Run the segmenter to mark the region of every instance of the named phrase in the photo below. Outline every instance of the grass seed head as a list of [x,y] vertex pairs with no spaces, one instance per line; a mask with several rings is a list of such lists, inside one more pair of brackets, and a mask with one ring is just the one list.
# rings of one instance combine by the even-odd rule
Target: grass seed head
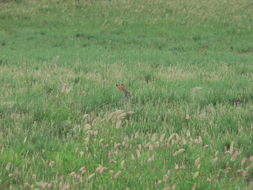
[[82,173],[80,174],[83,174],[87,172],[87,168],[85,167],[81,167],[79,171]]
[[174,153],[173,156],[176,156],[186,151],[184,150],[186,149],[180,149]]
[[215,157],[213,160],[214,163],[217,163],[218,159],[218,157]]
[[193,177],[194,179],[198,177],[199,175],[199,171],[198,171],[194,173]]
[[55,165],[55,161],[50,161],[49,164],[50,167],[53,167]]
[[116,127],[117,129],[122,127],[123,122],[121,121],[123,120],[117,120],[116,123]]
[[125,166],[125,160],[122,160],[120,164],[121,168],[124,168]]
[[164,132],[160,137],[160,142],[163,142],[166,134]]
[[246,167],[247,172],[248,171],[253,168],[253,163],[250,164],[250,165]]
[[8,175],[10,178],[16,179],[17,176],[15,175],[17,174],[11,173]]
[[110,160],[110,164],[115,164],[117,162],[114,160]]
[[138,148],[136,151],[136,157],[139,158],[141,154],[141,152]]
[[202,144],[203,141],[201,136],[199,136],[198,139],[195,139],[195,143],[198,144]]
[[74,177],[78,176],[77,175],[75,172],[71,172],[69,175],[69,176]]
[[234,151],[234,141],[232,141],[229,148],[229,152],[231,155]]
[[151,141],[154,142],[157,140],[157,133],[154,133],[151,138]]
[[154,155],[153,155],[149,158],[148,158],[147,162],[149,162],[149,163],[153,161],[154,161]]
[[107,169],[107,168],[103,166],[98,166],[100,167],[96,168],[96,172],[100,174],[106,171]]
[[231,161],[235,161],[238,157],[239,155],[240,157],[241,151],[235,151],[232,156],[231,159]]
[[201,160],[199,156],[195,161],[195,165],[198,169],[199,168],[201,164],[200,165]]
[[60,190],[66,190],[70,189],[70,185],[68,183],[64,183],[60,185]]
[[8,162],[5,168],[6,171],[9,171],[12,166],[11,162]]
[[41,182],[37,182],[37,186],[41,187],[39,188],[45,189],[47,187],[47,183],[42,181]]
[[81,157],[85,154],[84,153],[83,151],[80,151],[79,154]]
[[115,149],[118,149],[121,145],[121,143],[115,143],[114,146]]
[[86,131],[91,130],[92,126],[89,124],[85,124],[84,127],[85,132]]
[[241,166],[245,166],[244,165],[249,159],[246,157],[244,157],[241,161]]
[[34,173],[32,176],[33,181],[34,180],[36,179],[36,175]]
[[243,170],[239,173],[241,173],[241,176],[246,177],[248,174],[248,170]]
[[89,174],[88,179],[92,179],[96,174],[97,173],[94,173],[90,175]]
[[197,184],[195,183],[192,188],[191,190],[196,190],[197,188]]
[[176,137],[176,139],[178,135],[176,134],[178,133],[173,133],[173,135],[172,133],[168,139],[167,144],[171,144],[173,138]]
[[120,171],[118,171],[114,176],[113,178],[116,179],[120,177],[122,172]]
[[88,114],[84,114],[83,116],[82,114],[82,119],[85,120],[85,119],[89,119],[90,115]]

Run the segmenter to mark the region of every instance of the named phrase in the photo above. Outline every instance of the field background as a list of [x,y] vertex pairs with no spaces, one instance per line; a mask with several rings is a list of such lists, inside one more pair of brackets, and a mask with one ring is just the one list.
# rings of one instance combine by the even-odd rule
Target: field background
[[[253,185],[253,4],[251,0],[110,0],[45,0],[41,1],[29,0],[0,0],[0,189],[123,189],[204,190],[253,190]],[[124,100],[122,93],[114,86],[123,83],[133,95],[129,101]]]

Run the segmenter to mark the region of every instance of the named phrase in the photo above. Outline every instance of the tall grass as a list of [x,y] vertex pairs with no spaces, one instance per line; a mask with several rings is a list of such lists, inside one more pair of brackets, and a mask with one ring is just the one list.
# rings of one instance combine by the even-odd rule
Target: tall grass
[[[243,189],[248,190],[252,189],[253,139],[252,131],[253,127],[253,85],[253,47],[250,40],[252,36],[252,4],[249,0],[237,1],[200,1],[196,0],[184,1],[147,0],[73,1],[56,0],[39,2],[32,0],[13,1],[0,1],[0,168],[0,189],[162,189],[166,190],[179,189]],[[124,95],[114,85],[123,83],[132,94],[131,100],[125,100]]]

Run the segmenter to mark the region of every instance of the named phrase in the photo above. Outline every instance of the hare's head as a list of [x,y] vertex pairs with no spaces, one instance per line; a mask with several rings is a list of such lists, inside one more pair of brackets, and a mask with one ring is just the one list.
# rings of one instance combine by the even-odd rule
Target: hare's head
[[116,84],[116,87],[121,91],[125,91],[125,87],[122,83],[121,85]]

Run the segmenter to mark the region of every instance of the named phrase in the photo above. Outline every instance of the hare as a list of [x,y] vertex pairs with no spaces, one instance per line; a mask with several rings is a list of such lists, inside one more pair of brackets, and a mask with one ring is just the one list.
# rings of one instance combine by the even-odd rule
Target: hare
[[131,98],[131,93],[130,92],[126,90],[125,86],[122,84],[120,85],[116,84],[116,87],[121,91],[124,93],[126,99],[127,97],[127,99]]

